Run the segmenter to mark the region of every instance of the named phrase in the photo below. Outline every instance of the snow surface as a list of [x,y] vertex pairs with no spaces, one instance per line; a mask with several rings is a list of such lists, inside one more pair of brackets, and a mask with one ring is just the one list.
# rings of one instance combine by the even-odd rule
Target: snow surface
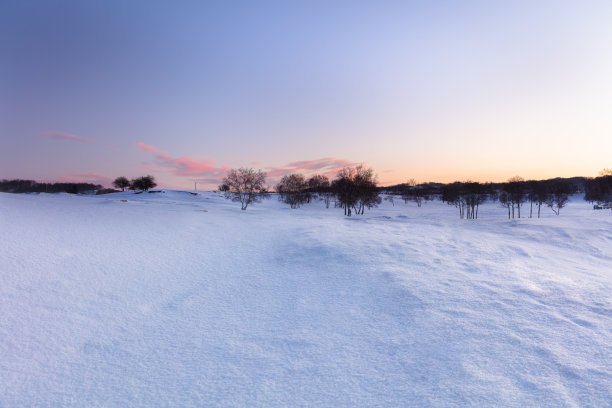
[[0,194],[0,406],[249,406],[281,407],[470,406],[612,406],[612,213],[596,210],[576,196],[558,217],[543,207],[543,218],[507,220],[505,209],[490,203],[481,208],[478,220],[460,220],[456,209],[439,202],[427,202],[422,208],[396,200],[358,217],[345,218],[341,211],[316,202],[294,211],[273,199],[245,210],[212,192],[194,196],[184,192],[170,191],[154,194],[120,193],[98,196]]

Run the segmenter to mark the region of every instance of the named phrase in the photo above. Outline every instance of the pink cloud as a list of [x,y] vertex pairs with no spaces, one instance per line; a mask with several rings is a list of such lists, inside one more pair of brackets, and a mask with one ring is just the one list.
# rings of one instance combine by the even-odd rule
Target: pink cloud
[[61,132],[57,132],[51,131],[53,132],[43,132],[38,134],[38,136],[52,140],[63,141],[73,141],[83,143],[91,143],[92,141],[88,139],[78,136],[71,134]]
[[358,163],[343,159],[333,158],[323,158],[319,159],[291,162],[279,167],[268,166],[268,176],[273,179],[279,179],[284,175],[299,172],[304,173],[308,176],[315,174],[322,174],[332,179],[341,168],[356,166],[364,163]]
[[86,183],[99,184],[108,186],[112,183],[113,179],[109,177],[93,173],[84,173],[82,174],[75,174],[68,176],[61,177],[60,181],[80,183]]
[[154,146],[148,145],[144,143],[140,142],[139,141],[136,145],[138,149],[145,151],[154,153],[158,151]]
[[217,167],[215,161],[211,160],[196,160],[189,157],[175,157],[162,151],[157,147],[140,142],[135,145],[139,149],[154,154],[155,163],[156,169],[166,168],[173,174],[177,176],[196,178],[200,182],[210,184],[219,184],[229,169],[229,167]]
[[[202,184],[213,186],[220,184],[230,168],[225,166],[217,166],[214,160],[197,160],[190,157],[175,157],[154,146],[139,142],[135,146],[141,150],[152,154],[154,158],[154,164],[143,162],[143,168],[151,172],[160,171],[166,169],[176,176],[187,177]],[[332,179],[341,168],[364,164],[337,158],[323,158],[314,160],[296,161],[280,166],[266,166],[268,181],[271,185],[277,183],[283,175],[292,173],[301,172],[308,176],[316,174],[322,174]],[[249,165],[261,165],[260,161],[253,161]]]

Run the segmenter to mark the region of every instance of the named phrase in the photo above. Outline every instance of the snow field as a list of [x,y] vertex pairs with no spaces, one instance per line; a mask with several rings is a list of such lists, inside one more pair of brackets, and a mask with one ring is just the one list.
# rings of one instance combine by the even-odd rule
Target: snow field
[[341,210],[314,203],[293,211],[273,199],[240,212],[239,206],[211,192],[198,195],[169,191],[156,194],[119,193],[105,196],[38,195],[0,195],[0,406],[581,406],[611,406],[612,393],[612,216],[576,198],[557,216],[543,207],[544,219],[506,219],[505,210],[489,203],[481,208],[478,220],[460,220],[455,209],[439,202],[426,202],[422,208],[396,200],[395,206],[386,203],[360,217],[344,218]]

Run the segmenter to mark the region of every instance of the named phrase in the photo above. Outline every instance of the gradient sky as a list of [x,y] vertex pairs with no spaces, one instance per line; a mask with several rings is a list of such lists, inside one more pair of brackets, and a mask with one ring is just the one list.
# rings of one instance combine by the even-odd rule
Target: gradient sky
[[150,172],[165,186],[191,188],[195,179],[212,189],[230,167],[251,166],[271,172],[270,185],[283,173],[294,171],[332,173],[341,166],[363,163],[374,168],[383,184],[399,183],[414,177],[417,181],[502,180],[517,175],[527,178],[594,176],[605,167],[612,167],[612,1],[245,1],[53,1],[3,0],[0,5],[0,178],[30,178],[38,180],[81,180],[107,183],[118,176],[136,177]]

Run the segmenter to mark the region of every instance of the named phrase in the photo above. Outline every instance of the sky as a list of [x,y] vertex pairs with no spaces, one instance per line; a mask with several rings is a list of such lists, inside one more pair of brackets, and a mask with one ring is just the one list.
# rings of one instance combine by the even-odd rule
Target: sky
[[116,176],[136,177],[151,173],[163,187],[184,188],[216,188],[229,168],[251,167],[267,171],[269,186],[291,171],[332,176],[339,168],[361,164],[374,168],[383,186],[409,180],[447,182],[458,180],[501,181],[517,175],[527,179],[595,175],[612,162],[612,2],[606,1],[272,1],[55,1],[4,0],[0,4],[0,178],[25,178],[43,181],[87,181],[109,185]]

